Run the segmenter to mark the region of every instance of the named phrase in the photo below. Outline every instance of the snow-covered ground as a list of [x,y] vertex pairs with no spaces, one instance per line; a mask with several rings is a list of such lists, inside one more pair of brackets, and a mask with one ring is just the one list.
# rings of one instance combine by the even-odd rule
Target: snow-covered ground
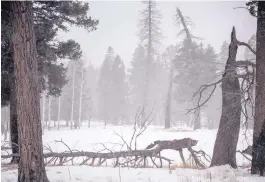
[[[252,176],[250,177],[248,173],[242,170],[234,170],[229,166],[215,167],[204,170],[186,169],[181,169],[181,168],[171,171],[167,169],[133,169],[121,168],[99,167],[77,166],[64,166],[60,167],[46,167],[48,177],[51,182],[114,182],[265,182],[265,177]],[[2,173],[2,182],[12,182],[17,180],[17,170],[10,170]]]
[[[110,182],[118,181],[122,181],[126,182],[131,181],[163,181],[168,182],[172,181],[189,182],[207,182],[213,181],[232,182],[243,181],[247,182],[254,181],[254,182],[265,181],[265,178],[259,177],[254,177],[249,175],[249,170],[240,168],[236,170],[232,169],[228,166],[215,167],[204,170],[189,169],[177,168],[173,170],[170,170],[166,168],[160,169],[145,168],[145,169],[111,168],[109,162],[108,167],[71,166],[64,166],[56,167],[52,166],[46,167],[48,176],[51,181],[103,181]],[[116,143],[122,143],[121,135],[129,144],[133,131],[133,126],[110,126],[104,127],[102,123],[92,122],[91,129],[84,125],[81,129],[73,130],[63,128],[59,131],[54,128],[50,131],[45,130],[43,138],[43,142],[44,146],[50,146],[54,152],[62,152],[68,150],[63,144],[54,142],[56,140],[63,140],[70,148],[85,151],[98,151],[102,149],[102,143],[113,150],[120,150],[120,146]],[[198,140],[198,144],[193,148],[197,150],[201,149],[211,156],[216,135],[216,130],[207,130],[205,129],[194,131],[188,128],[173,128],[169,130],[162,129],[164,127],[151,126],[138,138],[137,145],[137,149],[142,149],[151,143],[156,140],[169,140],[187,138]],[[2,167],[2,181],[15,181],[17,173],[17,169],[7,169]],[[173,160],[176,165],[180,164],[180,158],[178,152],[169,150],[162,153],[162,155]],[[251,143],[251,131],[248,135],[248,141],[246,139],[242,130],[238,144],[238,150],[244,149],[248,146],[247,142]],[[248,166],[249,162],[238,153],[237,162],[239,166]],[[186,156],[189,154],[186,151]]]

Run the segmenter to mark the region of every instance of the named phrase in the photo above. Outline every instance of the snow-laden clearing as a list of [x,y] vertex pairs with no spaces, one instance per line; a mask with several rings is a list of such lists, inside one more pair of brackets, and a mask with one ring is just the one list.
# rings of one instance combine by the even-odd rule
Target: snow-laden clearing
[[[265,181],[265,179],[260,177],[250,177],[249,172],[245,169],[232,170],[229,166],[224,166],[216,168],[211,168],[204,170],[189,169],[177,168],[171,172],[167,168],[159,169],[145,168],[137,169],[102,167],[76,166],[63,166],[57,167],[51,166],[46,168],[49,177],[51,181],[104,181],[108,182],[113,181],[164,181],[168,182],[172,181],[189,182],[225,181],[229,182],[244,181],[248,182],[253,181]],[[133,126],[110,126],[104,127],[101,123],[91,122],[91,128],[84,126],[76,130],[71,130],[68,128],[61,128],[60,130],[52,129],[51,131],[45,130],[43,138],[43,142],[44,146],[49,145],[54,152],[62,152],[68,150],[63,144],[53,142],[56,140],[62,140],[72,149],[87,151],[98,151],[102,149],[102,145],[99,143],[103,143],[109,148],[113,150],[120,150],[120,145],[116,145],[122,143],[121,136],[129,143],[133,132]],[[167,130],[157,126],[149,126],[145,132],[138,138],[137,145],[137,149],[142,149],[151,143],[156,140],[169,140],[187,138],[198,140],[198,144],[194,148],[196,151],[201,149],[211,156],[216,135],[216,130],[207,130],[205,129],[194,131],[188,128],[174,128]],[[14,181],[16,177],[17,169],[10,170],[2,170],[2,181]],[[179,155],[176,151],[171,151],[170,150],[162,152],[162,156],[175,160],[174,163],[179,165],[181,162]],[[247,142],[242,130],[238,144],[238,150],[246,149],[248,141],[251,145],[251,133],[248,133],[248,140]],[[237,162],[239,166],[245,166],[251,163],[238,153],[237,158]],[[104,165],[110,166],[111,162]],[[185,158],[188,159],[187,152]]]
[[[46,167],[47,174],[51,182],[78,182],[76,181],[85,182],[264,182],[264,177],[253,176],[249,176],[248,172],[241,170],[234,170],[229,166],[214,167],[205,170],[187,169],[178,168],[178,169],[171,171],[167,169],[152,169],[148,168],[134,169],[121,168],[99,167],[77,166],[62,166],[58,167]],[[12,182],[17,180],[17,170],[10,170],[2,173],[2,182]]]

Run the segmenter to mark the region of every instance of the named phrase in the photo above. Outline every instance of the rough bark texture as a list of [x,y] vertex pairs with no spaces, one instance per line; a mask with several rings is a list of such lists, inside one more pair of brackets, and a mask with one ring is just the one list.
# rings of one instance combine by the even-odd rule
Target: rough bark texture
[[[255,174],[259,172],[260,175],[263,176],[265,171],[265,120],[264,118],[263,126],[260,134],[257,140],[256,145],[255,152],[253,148],[252,153],[253,154],[256,156],[252,157],[252,171],[254,169],[256,169],[256,173]],[[253,167],[253,165],[254,165],[256,166]]]
[[13,30],[12,35],[14,55],[14,76],[16,99],[19,143],[20,159],[18,169],[18,182],[44,182],[48,181],[46,174],[44,165],[42,141],[41,121],[40,114],[40,99],[38,84],[37,62],[36,41],[33,26],[33,19],[32,2],[18,1],[20,2],[13,1],[11,6],[13,18]]
[[256,88],[255,107],[254,124],[253,141],[252,164],[251,173],[253,174],[264,173],[264,164],[263,167],[263,173],[260,168],[261,167],[262,167],[260,162],[262,161],[265,163],[264,159],[265,153],[261,153],[260,147],[262,144],[262,140],[258,140],[260,135],[262,135],[261,131],[265,121],[265,2],[263,1],[259,1],[258,3],[257,22],[257,31],[256,36],[257,34],[256,47]]
[[234,27],[231,34],[231,42],[229,46],[229,56],[226,64],[225,71],[222,78],[222,111],[221,118],[214,147],[213,156],[211,163],[211,166],[216,166],[228,164],[235,168],[237,167],[236,160],[236,150],[239,134],[240,127],[241,105],[240,87],[238,78],[234,75],[237,75],[236,67],[232,66],[236,61],[237,48],[237,44],[236,35]]

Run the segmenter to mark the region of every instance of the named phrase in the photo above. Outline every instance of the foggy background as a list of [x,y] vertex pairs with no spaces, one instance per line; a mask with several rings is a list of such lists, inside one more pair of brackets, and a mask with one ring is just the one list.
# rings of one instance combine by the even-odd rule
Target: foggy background
[[[152,124],[165,125],[165,115],[170,81],[169,77],[171,67],[170,62],[175,55],[174,50],[169,55],[166,49],[170,46],[177,46],[172,49],[179,49],[186,35],[178,35],[183,28],[181,24],[176,24],[176,8],[179,8],[185,17],[189,17],[192,23],[188,25],[189,31],[199,39],[194,39],[198,45],[202,43],[205,50],[209,44],[213,49],[213,59],[209,58],[209,64],[214,62],[223,65],[215,66],[213,71],[205,61],[206,69],[201,73],[187,69],[179,70],[177,66],[174,66],[171,98],[171,124],[175,126],[180,124],[192,127],[194,120],[193,114],[186,114],[187,110],[193,108],[195,99],[192,100],[192,96],[201,85],[208,83],[221,76],[227,58],[228,44],[221,50],[222,44],[230,42],[231,28],[235,26],[237,33],[237,38],[247,43],[256,31],[256,20],[246,9],[237,7],[245,7],[245,2],[169,2],[156,1],[156,8],[161,13],[161,17],[159,26],[162,37],[159,45],[156,49],[157,53],[154,59],[155,67],[149,66],[151,71],[150,87],[145,94],[144,86],[146,72],[141,70],[141,65],[133,69],[134,55],[141,43],[139,36],[141,13],[146,7],[141,1],[93,1],[88,3],[90,8],[88,15],[100,21],[96,31],[88,32],[82,28],[70,27],[68,32],[62,32],[58,33],[58,39],[63,40],[72,39],[80,44],[82,52],[82,58],[78,60],[60,60],[67,69],[66,74],[67,84],[62,88],[61,97],[49,97],[46,92],[42,93],[41,105],[42,123],[48,127],[54,120],[53,126],[57,126],[56,121],[64,120],[69,127],[69,121],[90,122],[90,120],[103,122],[107,124],[132,124],[141,107],[146,103],[143,94],[149,95],[146,114],[152,113]],[[221,91],[219,86],[210,101],[201,110],[202,127],[218,128],[221,110]],[[244,59],[246,53],[245,48],[239,47],[237,59]],[[189,73],[189,77],[184,76],[179,81],[173,80],[174,76],[185,73]],[[2,118],[8,118],[8,108],[3,108],[2,113]],[[136,59],[140,64],[145,64],[140,55]],[[105,62],[109,64],[111,71],[107,70]],[[186,82],[193,82],[189,87]]]
[[[184,15],[190,17],[194,24],[191,30],[195,36],[203,38],[203,42],[211,44],[218,53],[219,50],[223,41],[227,41],[230,39],[231,27],[234,26],[237,30],[237,36],[239,40],[247,42],[250,37],[256,32],[256,21],[253,16],[249,16],[249,12],[245,9],[233,9],[237,7],[245,7],[245,1],[223,1],[219,2],[215,1],[189,2],[165,1],[157,1],[157,9],[161,11],[162,17],[160,26],[164,37],[161,46],[160,51],[163,51],[168,45],[177,43],[179,39],[183,39],[183,36],[177,37],[177,35],[181,28],[175,25],[176,6],[180,8]],[[60,37],[64,39],[73,39],[80,43],[83,52],[87,57],[86,63],[89,61],[98,68],[103,61],[108,46],[112,46],[116,52],[120,55],[126,67],[129,67],[133,52],[137,45],[140,42],[138,36],[138,27],[140,16],[140,11],[144,9],[144,6],[141,1],[101,1],[97,2],[93,1],[89,3],[90,7],[89,15],[100,21],[97,31],[95,31],[88,33],[81,28],[71,28],[69,33],[61,32]],[[239,58],[243,56],[242,50],[238,54]]]

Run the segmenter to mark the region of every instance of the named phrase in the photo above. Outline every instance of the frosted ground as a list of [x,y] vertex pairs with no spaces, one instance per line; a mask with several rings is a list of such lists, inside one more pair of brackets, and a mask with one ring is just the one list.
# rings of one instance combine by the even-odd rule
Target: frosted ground
[[[118,168],[111,168],[111,161],[107,162],[104,167],[76,166],[50,166],[46,168],[48,176],[51,182],[67,181],[96,182],[132,182],[136,181],[151,182],[177,182],[175,181],[185,182],[264,182],[265,178],[256,176],[250,176],[247,166],[250,165],[249,161],[238,153],[237,160],[238,165],[243,167],[235,170],[227,166],[215,167],[204,170],[177,168],[168,169],[167,164],[163,169],[145,168],[138,169]],[[120,150],[120,146],[116,143],[122,143],[121,136],[129,142],[133,132],[133,126],[110,126],[104,127],[102,123],[92,122],[91,128],[84,126],[77,130],[72,130],[63,128],[58,131],[54,127],[51,131],[45,130],[43,138],[43,142],[44,146],[50,146],[54,152],[62,152],[68,150],[63,144],[54,142],[56,140],[63,140],[72,149],[88,151],[97,151],[102,150],[102,143],[112,150]],[[216,130],[205,130],[205,129],[194,131],[188,128],[173,128],[169,130],[162,129],[164,127],[149,126],[147,130],[137,139],[137,149],[143,149],[149,144],[156,140],[169,140],[186,138],[190,138],[198,140],[198,144],[194,148],[196,151],[201,149],[211,156],[216,135]],[[17,169],[13,166],[8,167],[2,167],[1,174],[3,182],[16,181],[17,175]],[[249,142],[251,145],[251,132],[247,133],[248,139],[247,141],[243,131],[241,131],[238,146],[238,150],[242,150],[246,148]],[[178,152],[168,150],[161,153],[166,157],[174,160],[174,166],[180,165],[180,158]],[[189,153],[184,153],[186,160]],[[3,163],[8,161],[1,161]]]

